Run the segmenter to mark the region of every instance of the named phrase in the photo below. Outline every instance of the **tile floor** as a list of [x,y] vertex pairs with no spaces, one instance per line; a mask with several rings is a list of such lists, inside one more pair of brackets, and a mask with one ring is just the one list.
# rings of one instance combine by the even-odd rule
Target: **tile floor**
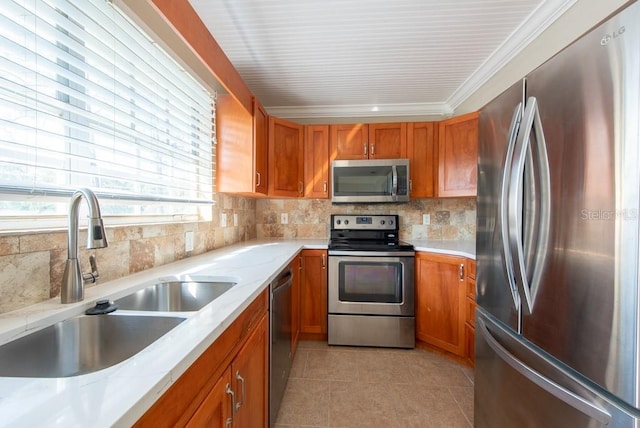
[[473,370],[435,353],[420,349],[409,350],[328,346],[325,342],[300,342],[277,420],[276,428],[328,427],[353,428],[357,427],[378,428],[439,427],[473,427]]

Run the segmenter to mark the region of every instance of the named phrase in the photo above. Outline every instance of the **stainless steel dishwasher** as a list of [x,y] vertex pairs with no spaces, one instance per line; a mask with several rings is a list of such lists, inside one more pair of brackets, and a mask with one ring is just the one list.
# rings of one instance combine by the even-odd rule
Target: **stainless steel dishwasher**
[[270,427],[274,427],[291,368],[292,363],[291,344],[292,319],[291,306],[292,302],[291,289],[293,278],[293,272],[290,266],[279,274],[270,285],[270,376],[269,413]]

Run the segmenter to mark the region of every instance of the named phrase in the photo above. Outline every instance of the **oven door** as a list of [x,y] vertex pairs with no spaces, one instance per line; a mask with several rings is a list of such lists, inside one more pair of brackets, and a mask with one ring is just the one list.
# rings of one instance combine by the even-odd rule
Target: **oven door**
[[328,312],[334,314],[387,315],[413,316],[415,312],[414,305],[414,256],[412,252],[408,255],[401,255],[391,252],[345,252],[329,252],[328,283]]

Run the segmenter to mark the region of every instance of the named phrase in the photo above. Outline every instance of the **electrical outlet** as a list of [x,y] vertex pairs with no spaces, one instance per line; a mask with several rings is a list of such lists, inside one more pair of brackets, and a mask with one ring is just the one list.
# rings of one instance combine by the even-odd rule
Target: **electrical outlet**
[[239,214],[235,213],[233,215],[233,221],[234,227],[237,227],[239,222],[238,221],[238,215]]
[[220,226],[222,227],[226,227],[227,225],[227,215],[226,213],[222,213],[221,216]]
[[281,213],[281,224],[288,224],[288,213]]
[[194,247],[194,232],[192,231],[187,231],[185,234],[185,252],[189,252],[193,251]]
[[428,214],[423,214],[423,225],[429,225],[430,223],[430,215]]

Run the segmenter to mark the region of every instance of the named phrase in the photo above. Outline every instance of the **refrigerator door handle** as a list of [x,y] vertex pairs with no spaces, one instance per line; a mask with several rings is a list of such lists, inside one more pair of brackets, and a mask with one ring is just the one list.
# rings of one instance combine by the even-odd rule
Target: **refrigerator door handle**
[[516,284],[513,266],[514,265],[509,242],[508,196],[510,189],[509,184],[510,176],[513,166],[513,153],[521,122],[523,107],[521,101],[514,110],[509,129],[507,149],[501,189],[501,193],[499,211],[501,228],[502,254],[506,273],[515,309],[519,311],[520,303],[520,299]]
[[611,416],[608,412],[542,375],[519,360],[514,356],[496,340],[488,329],[483,319],[478,318],[477,323],[482,336],[486,342],[499,357],[506,363],[523,376],[550,394],[579,411],[598,421],[606,426],[611,420]]
[[[532,313],[537,292],[539,288],[543,263],[547,251],[550,215],[550,174],[545,140],[536,98],[531,96],[527,101],[517,140],[514,148],[513,165],[509,182],[508,216],[509,239],[511,254],[515,257],[513,265],[516,283],[523,303],[523,309],[527,315]],[[531,273],[531,281],[529,281],[525,259],[523,239],[523,226],[523,210],[522,206],[525,166],[529,152],[536,156],[533,165],[537,165],[537,176],[540,187],[536,189],[539,196],[539,208],[537,212],[539,216],[538,229],[535,235],[537,243],[534,253],[535,262]],[[535,145],[532,145],[530,136],[532,128],[535,134]]]

